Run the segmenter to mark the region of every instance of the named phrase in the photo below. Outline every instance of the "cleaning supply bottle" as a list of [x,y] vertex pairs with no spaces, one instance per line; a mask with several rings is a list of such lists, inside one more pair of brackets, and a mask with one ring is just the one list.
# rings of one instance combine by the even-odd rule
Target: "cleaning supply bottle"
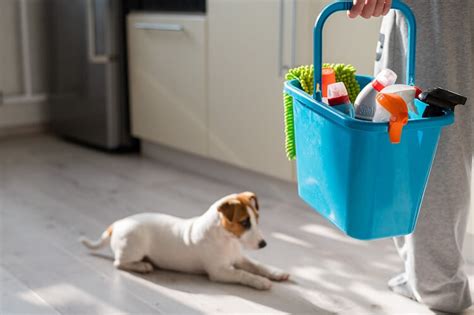
[[339,82],[328,85],[328,105],[347,115],[354,118],[355,114],[354,108],[350,101],[347,90],[343,82]]
[[364,87],[357,97],[354,104],[355,108],[355,114],[357,118],[365,120],[372,120],[375,111],[376,103],[376,97],[378,92],[382,91],[382,89],[395,83],[397,78],[396,73],[389,69],[385,69],[380,72],[372,82]]
[[322,97],[327,99],[328,92],[328,86],[331,84],[336,83],[336,77],[335,72],[332,68],[328,67],[322,69],[322,85],[321,87]]
[[415,105],[415,99],[422,93],[421,89],[415,86],[408,85],[402,84],[394,84],[384,88],[380,93],[388,94],[393,93],[398,95],[402,97],[405,101],[408,107],[408,110],[418,115],[418,111]]
[[403,128],[408,122],[408,107],[404,99],[400,95],[393,93],[378,93],[376,97],[376,106],[375,113],[373,119],[374,122],[389,122],[389,137],[392,144],[400,143],[401,138],[402,134]]

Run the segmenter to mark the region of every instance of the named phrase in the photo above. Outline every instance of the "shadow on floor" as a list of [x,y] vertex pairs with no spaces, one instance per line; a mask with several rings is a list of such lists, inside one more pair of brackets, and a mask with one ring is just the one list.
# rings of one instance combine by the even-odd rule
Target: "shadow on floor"
[[[312,314],[336,314],[320,307],[304,298],[295,288],[300,285],[297,281],[292,280],[280,283],[274,282],[271,290],[267,291],[261,291],[248,287],[237,284],[223,284],[210,281],[206,275],[199,275],[187,274],[166,270],[158,269],[150,274],[145,275],[136,273],[128,273],[135,277],[149,282],[158,287],[165,287],[170,290],[182,292],[189,295],[186,302],[190,304],[199,303],[198,298],[204,303],[215,303],[216,308],[214,312],[225,312],[240,313],[238,303],[248,310],[245,304],[252,303],[262,310],[259,312],[265,312],[278,311],[287,313]],[[90,254],[112,262],[113,260],[111,256],[98,253]],[[234,299],[227,307],[225,302],[230,297]],[[196,301],[190,301],[192,296],[195,296]]]

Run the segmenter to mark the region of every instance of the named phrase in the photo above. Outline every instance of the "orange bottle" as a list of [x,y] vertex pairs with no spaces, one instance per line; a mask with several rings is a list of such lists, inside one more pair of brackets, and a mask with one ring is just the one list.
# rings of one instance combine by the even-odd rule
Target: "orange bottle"
[[327,97],[328,86],[331,84],[336,83],[336,78],[334,70],[331,68],[327,67],[322,69],[322,90],[321,90],[323,99],[324,98],[328,98]]

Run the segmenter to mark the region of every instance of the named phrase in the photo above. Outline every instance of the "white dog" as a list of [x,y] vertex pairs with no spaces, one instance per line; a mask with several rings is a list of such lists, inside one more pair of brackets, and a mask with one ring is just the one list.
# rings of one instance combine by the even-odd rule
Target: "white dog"
[[258,227],[259,211],[258,201],[256,195],[250,192],[229,195],[217,201],[202,216],[189,219],[183,219],[163,214],[147,213],[134,215],[115,222],[104,232],[99,240],[93,242],[85,238],[81,238],[81,242],[90,249],[98,249],[107,244],[109,240],[115,257],[114,266],[120,269],[144,273],[152,272],[155,267],[191,273],[207,273],[210,279],[218,282],[238,283],[262,290],[271,289],[271,280],[278,281],[284,281],[289,278],[289,274],[275,268],[262,265],[242,255],[241,245],[248,248],[255,249],[264,248],[266,244]]

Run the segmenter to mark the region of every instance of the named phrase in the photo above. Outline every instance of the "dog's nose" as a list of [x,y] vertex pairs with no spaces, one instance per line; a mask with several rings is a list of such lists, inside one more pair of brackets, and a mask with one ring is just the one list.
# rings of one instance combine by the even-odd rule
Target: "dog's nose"
[[265,247],[267,244],[265,240],[261,240],[258,245],[260,249]]

